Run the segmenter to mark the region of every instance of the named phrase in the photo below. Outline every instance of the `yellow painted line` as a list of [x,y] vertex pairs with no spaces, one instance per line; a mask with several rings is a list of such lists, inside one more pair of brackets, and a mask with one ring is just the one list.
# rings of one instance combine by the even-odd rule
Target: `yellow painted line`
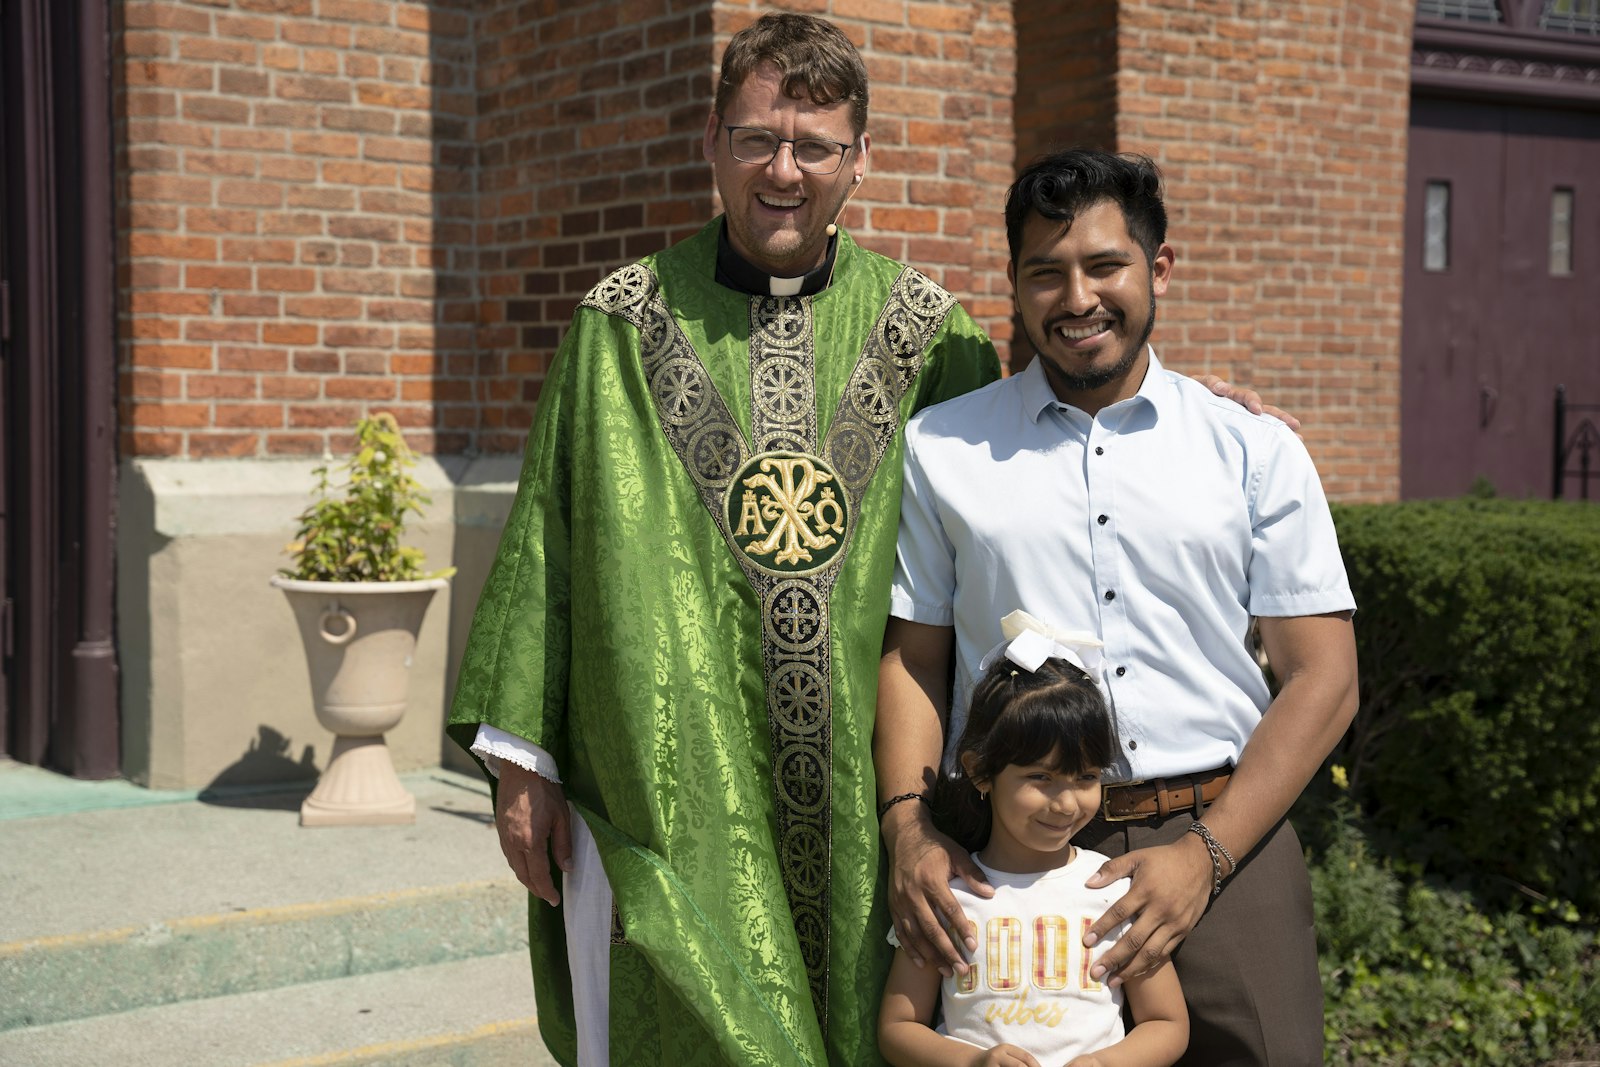
[[110,930],[29,939],[0,944],[0,960],[32,952],[74,949],[121,943],[154,933],[176,936],[241,925],[279,924],[397,906],[425,898],[473,894],[486,890],[503,889],[514,894],[522,889],[513,879],[492,879],[460,884],[390,891],[369,896],[207,915]]
[[415,1052],[467,1044],[488,1038],[536,1033],[537,1021],[534,1016],[526,1019],[485,1024],[471,1031],[377,1044],[315,1056],[274,1062],[259,1067],[333,1067],[337,1065],[355,1063],[380,1057],[393,1057]]

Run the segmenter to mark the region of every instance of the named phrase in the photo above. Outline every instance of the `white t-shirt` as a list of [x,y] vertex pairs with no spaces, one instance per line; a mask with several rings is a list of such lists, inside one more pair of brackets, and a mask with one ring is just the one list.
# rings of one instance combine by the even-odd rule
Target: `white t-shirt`
[[[977,897],[959,877],[951,882],[952,893],[978,931],[979,945],[968,974],[945,977],[941,984],[941,1020],[935,1028],[939,1033],[986,1050],[1004,1042],[1026,1049],[1042,1063],[1058,1065],[1084,1053],[1105,1048],[1125,1036],[1121,1015],[1122,993],[1088,977],[1092,963],[1115,943],[1125,927],[1120,927],[1089,950],[1082,947],[1082,937],[1090,925],[1130,888],[1127,878],[1095,891],[1085,888],[1084,883],[1108,858],[1080,847],[1071,863],[1055,870],[1026,874],[1001,872],[978,862],[996,892],[992,899]],[[893,930],[888,940],[899,946]]]

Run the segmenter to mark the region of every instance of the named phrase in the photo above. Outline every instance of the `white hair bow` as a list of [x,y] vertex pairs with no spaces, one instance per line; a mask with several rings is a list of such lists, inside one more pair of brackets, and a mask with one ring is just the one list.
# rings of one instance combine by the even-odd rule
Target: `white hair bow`
[[989,651],[979,663],[980,676],[1003,657],[1029,672],[1035,671],[1050,657],[1060,658],[1077,666],[1099,685],[1102,681],[1103,644],[1093,632],[1060,630],[1049,626],[1022,610],[1015,610],[1000,620],[1005,639]]

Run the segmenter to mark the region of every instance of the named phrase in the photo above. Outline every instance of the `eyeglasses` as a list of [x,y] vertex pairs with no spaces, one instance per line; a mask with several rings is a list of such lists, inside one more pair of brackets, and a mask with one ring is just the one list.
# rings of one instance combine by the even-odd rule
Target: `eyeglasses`
[[738,161],[749,164],[764,165],[772,161],[783,143],[790,145],[795,163],[800,170],[814,174],[832,174],[838,170],[845,155],[855,145],[818,138],[784,139],[757,127],[726,126],[732,155]]

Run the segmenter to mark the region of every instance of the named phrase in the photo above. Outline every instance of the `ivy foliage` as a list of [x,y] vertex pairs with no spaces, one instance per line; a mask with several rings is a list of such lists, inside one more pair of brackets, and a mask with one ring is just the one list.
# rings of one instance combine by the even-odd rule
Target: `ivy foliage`
[[1327,1064],[1369,1067],[1486,1067],[1590,1061],[1600,1052],[1600,938],[1563,906],[1481,911],[1471,892],[1419,875],[1412,864],[1381,857],[1369,842],[1367,825],[1346,796],[1324,809],[1320,846],[1311,849],[1311,873],[1317,917],[1319,960],[1325,1000],[1325,1055]]
[[[332,469],[326,464],[315,469],[317,498],[299,517],[296,539],[285,547],[293,562],[279,573],[286,578],[315,581],[386,582],[450,576],[456,569],[452,567],[430,573],[423,570],[423,551],[400,543],[408,514],[420,514],[430,501],[421,484],[408,471],[416,462],[392,413],[380,412],[361,418],[355,426],[356,451],[348,461]],[[346,479],[334,496],[333,473],[340,472]]]

